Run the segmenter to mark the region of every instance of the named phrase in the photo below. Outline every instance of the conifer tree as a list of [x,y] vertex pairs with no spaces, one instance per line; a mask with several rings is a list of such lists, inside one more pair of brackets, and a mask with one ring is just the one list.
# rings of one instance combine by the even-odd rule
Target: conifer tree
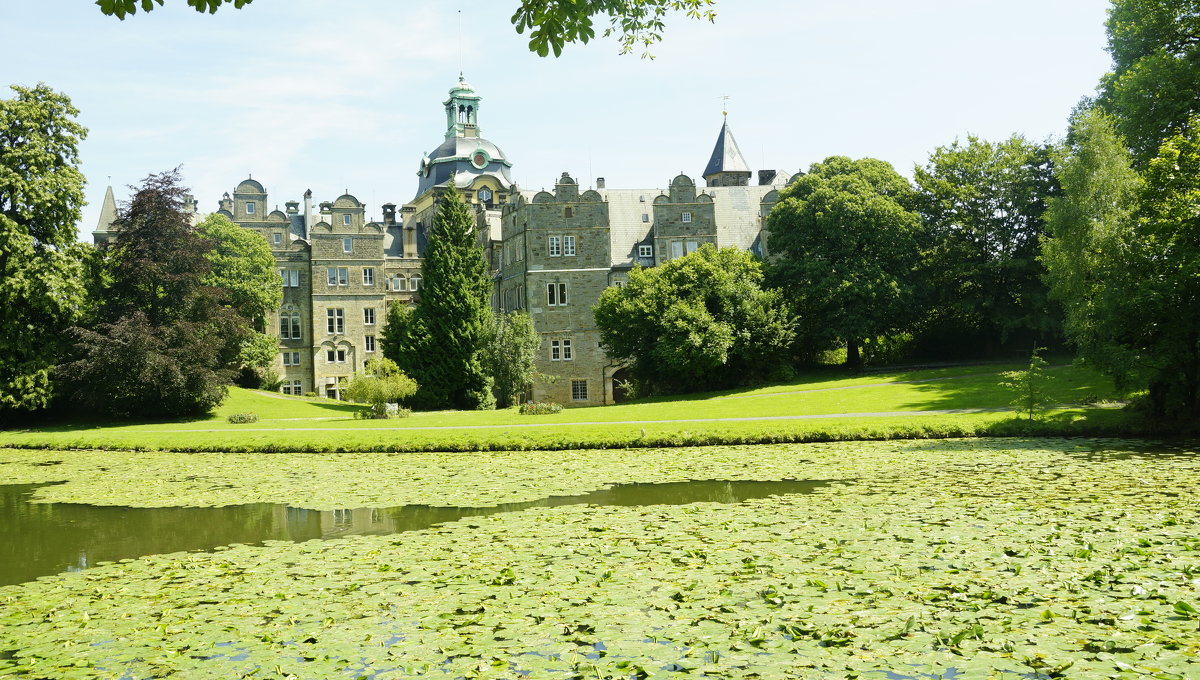
[[429,236],[429,246],[422,265],[422,293],[414,315],[412,328],[420,333],[403,333],[411,345],[402,351],[388,350],[388,355],[396,355],[404,372],[416,379],[420,387],[413,401],[420,408],[490,409],[495,405],[489,368],[486,364],[485,353],[493,326],[487,266],[475,241],[471,213],[458,192],[451,186],[442,196]]

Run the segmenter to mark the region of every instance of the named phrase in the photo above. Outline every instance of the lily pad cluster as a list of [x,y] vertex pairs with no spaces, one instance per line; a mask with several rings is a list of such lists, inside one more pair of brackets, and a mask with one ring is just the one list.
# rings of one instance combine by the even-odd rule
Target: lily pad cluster
[[[565,506],[470,518],[420,532],[151,556],[0,589],[0,673],[18,677],[345,678],[693,677],[732,678],[960,677],[1191,678],[1200,673],[1200,498],[1200,458],[1189,452],[1148,452],[1141,443],[1050,441],[948,441],[711,449],[708,469],[695,453],[629,452],[593,465],[573,456],[597,485],[622,481],[625,473],[647,482],[717,468],[737,478],[802,471],[847,482],[799,494],[727,504],[633,507]],[[538,465],[549,476],[534,494],[583,484],[587,477],[547,463],[554,456],[507,459],[510,490],[492,486],[473,497],[493,503],[523,497]],[[416,470],[409,471],[430,483],[453,470],[444,458]],[[76,454],[53,466],[11,465],[52,475]]]

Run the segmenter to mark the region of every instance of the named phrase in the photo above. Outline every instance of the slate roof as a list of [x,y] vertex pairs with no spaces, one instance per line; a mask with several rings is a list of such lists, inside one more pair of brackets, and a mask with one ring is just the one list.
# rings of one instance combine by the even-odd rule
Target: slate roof
[[112,187],[108,186],[104,197],[100,214],[95,231],[102,232],[107,232],[112,224],[117,220],[117,210]]
[[740,151],[726,120],[723,124],[712,154],[702,176],[706,178],[714,174],[725,172],[742,172],[749,175],[751,171]]

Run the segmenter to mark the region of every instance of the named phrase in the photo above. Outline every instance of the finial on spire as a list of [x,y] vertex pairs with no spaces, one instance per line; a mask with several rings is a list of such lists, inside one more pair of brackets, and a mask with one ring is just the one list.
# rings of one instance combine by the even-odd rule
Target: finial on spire
[[727,103],[730,97],[726,95],[722,96],[723,104],[723,116],[727,118],[728,114]]

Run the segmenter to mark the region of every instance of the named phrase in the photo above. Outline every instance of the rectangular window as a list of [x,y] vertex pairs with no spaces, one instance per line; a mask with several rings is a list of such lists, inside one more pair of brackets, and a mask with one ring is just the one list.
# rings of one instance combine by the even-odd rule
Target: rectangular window
[[280,233],[273,233],[272,238],[274,245],[280,245],[281,243],[282,237]]
[[567,304],[567,292],[565,283],[549,283],[547,286],[547,302],[548,306],[563,306]]
[[337,269],[333,267],[327,267],[327,281],[328,285],[333,286],[337,286]]
[[338,285],[348,285],[348,267],[337,267],[338,281]]
[[256,207],[254,202],[245,202],[245,210],[247,214],[255,214]]
[[686,253],[689,254],[696,252],[698,249],[699,245],[697,241],[690,241],[690,240],[686,242]]
[[692,222],[692,212],[683,212],[681,217],[683,223],[688,223]]
[[653,245],[639,245],[639,258],[653,258]]
[[407,279],[401,276],[397,276],[393,278],[393,291],[407,291],[408,287]]
[[291,340],[301,340],[301,333],[300,316],[298,312],[291,314]]
[[410,280],[410,291],[416,291],[420,288],[421,280],[420,276],[413,276]]
[[281,392],[286,395],[292,395],[292,388],[290,383],[285,382],[281,386]]
[[336,359],[336,353],[334,349],[330,349],[326,351],[327,363],[334,363]]
[[375,308],[366,308],[363,310],[364,318],[364,325],[371,325],[375,324]]
[[[342,243],[344,253],[349,253],[353,252],[353,242],[352,238],[343,238]],[[346,224],[348,224],[349,215],[345,216],[347,220]]]
[[569,361],[573,359],[572,343],[572,339],[564,339],[562,342],[562,359],[565,361]]
[[280,269],[279,272],[281,277],[282,287],[289,287],[289,271],[285,269]]
[[671,244],[671,248],[672,258],[677,258],[682,257],[684,253],[683,249],[684,245],[682,241],[672,241]]
[[300,352],[292,352],[292,366],[300,366]]
[[560,340],[550,340],[550,361],[561,361],[561,347]]
[[572,395],[572,399],[576,401],[583,401],[588,399],[587,380],[572,380],[571,387]]
[[642,222],[644,223],[648,223],[649,221],[649,214],[643,212],[642,217]]
[[[347,214],[343,214],[343,225],[348,226],[352,225],[351,224],[351,215]],[[347,250],[346,252],[351,252]]]
[[344,309],[339,309],[331,308],[327,310],[327,332],[330,334],[340,334],[344,333]]
[[337,361],[340,363],[346,363],[346,353],[344,349],[337,349]]
[[571,235],[563,236],[563,254],[566,256],[574,256],[576,253],[575,241],[575,236]]
[[282,362],[284,366],[292,366],[291,360],[292,352],[282,352]]
[[292,382],[293,390],[293,395],[299,396],[303,394],[303,384],[301,380],[296,380]]
[[562,256],[560,236],[550,236],[548,240],[548,255],[552,257]]
[[288,275],[291,288],[292,287],[299,287],[300,283],[300,270],[288,270]]
[[362,270],[363,285],[368,286],[374,286],[374,269],[371,267],[364,267]]
[[376,348],[375,343],[375,336],[371,335],[365,335],[364,338],[364,347],[366,352],[375,352]]

